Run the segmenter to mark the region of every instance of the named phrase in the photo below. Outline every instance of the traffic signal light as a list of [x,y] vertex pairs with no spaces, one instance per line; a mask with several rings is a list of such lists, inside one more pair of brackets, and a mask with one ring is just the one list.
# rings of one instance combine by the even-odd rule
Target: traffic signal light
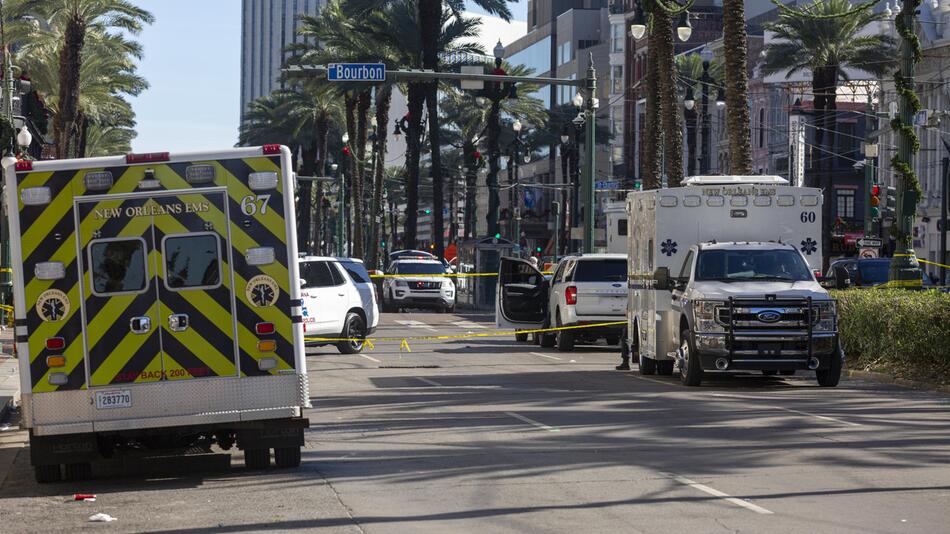
[[884,212],[884,218],[892,218],[896,217],[897,195],[896,187],[887,187],[886,192]]
[[874,184],[871,189],[869,201],[870,205],[870,215],[872,219],[878,219],[880,216],[880,210],[878,206],[880,205],[880,185]]
[[639,179],[638,179],[634,181],[633,188],[636,190],[642,190],[642,181]]
[[494,236],[494,238],[499,239],[501,238],[501,234],[500,233],[496,233]]
[[535,250],[537,253],[541,253],[542,249],[540,246],[537,246],[535,249]]
[[380,242],[380,248],[386,249],[386,244],[385,240],[384,240]]
[[430,215],[432,213],[431,209],[426,208],[424,211],[426,215]]

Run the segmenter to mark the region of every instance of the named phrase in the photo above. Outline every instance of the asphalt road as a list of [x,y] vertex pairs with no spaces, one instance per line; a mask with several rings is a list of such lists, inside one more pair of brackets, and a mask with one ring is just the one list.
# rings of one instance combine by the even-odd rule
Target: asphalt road
[[[319,529],[334,532],[948,532],[950,521],[950,397],[857,380],[844,380],[837,389],[820,389],[811,375],[783,379],[750,375],[707,379],[702,388],[686,389],[671,377],[644,377],[612,370],[618,359],[616,349],[599,346],[564,354],[504,337],[408,343],[411,352],[400,351],[398,343],[382,343],[362,355],[344,356],[329,348],[313,350],[308,358],[314,406],[301,468],[291,471],[247,472],[236,451],[230,468],[196,464],[175,473],[130,476],[104,467],[101,479],[81,484],[38,485],[33,481],[23,431],[0,431],[0,532],[97,530],[198,532],[208,529],[237,532]],[[406,313],[386,315],[379,335],[405,336],[491,331],[490,316]],[[118,518],[107,525],[86,522],[97,511]],[[74,492],[96,493],[96,503],[71,501]]]

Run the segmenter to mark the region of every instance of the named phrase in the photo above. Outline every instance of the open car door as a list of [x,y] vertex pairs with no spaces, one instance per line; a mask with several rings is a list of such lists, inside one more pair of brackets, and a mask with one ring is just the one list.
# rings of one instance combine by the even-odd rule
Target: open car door
[[496,295],[496,325],[501,328],[527,329],[542,328],[547,317],[548,297],[548,283],[540,270],[526,260],[512,257],[503,257],[500,261]]

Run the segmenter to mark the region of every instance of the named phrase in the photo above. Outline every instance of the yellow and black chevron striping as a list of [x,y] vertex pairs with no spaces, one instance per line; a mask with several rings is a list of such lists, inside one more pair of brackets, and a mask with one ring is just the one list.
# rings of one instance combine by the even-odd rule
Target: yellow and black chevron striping
[[[252,172],[280,172],[279,156],[123,166],[52,172],[20,172],[17,176],[18,191],[41,185],[51,188],[52,202],[39,206],[19,205],[31,380],[34,393],[124,383],[242,375],[249,376],[277,373],[294,368],[293,326],[291,310],[288,256],[282,180],[274,190],[252,192],[247,177]],[[89,243],[115,239],[141,241],[147,275],[145,288],[119,294],[95,294]],[[167,239],[197,235],[216,236],[200,243],[218,243],[218,256],[204,277],[212,282],[198,287],[171,287],[166,279],[174,260],[164,256]],[[245,290],[248,281],[260,274],[272,278],[279,289],[275,304],[262,307],[248,301]],[[69,309],[53,320],[37,313],[35,304],[43,293],[52,289],[66,294]],[[261,353],[254,325],[261,322],[274,322],[276,351]],[[57,280],[40,280],[33,275],[38,262],[63,262],[67,276]],[[212,183],[193,185],[185,180],[189,165],[212,165],[216,174]],[[262,246],[274,247],[275,262],[261,266],[249,265],[244,257],[247,249]],[[86,191],[84,175],[99,171],[110,172],[114,182],[107,191]],[[130,320],[145,316],[152,320],[149,331],[137,334],[130,331]],[[183,331],[170,328],[169,315],[188,315],[188,328]],[[63,337],[67,347],[54,353],[46,349],[47,338]],[[46,357],[63,354],[65,366],[49,369]],[[276,356],[277,368],[261,371],[258,360]],[[145,178],[157,180],[161,186],[145,192],[138,185]],[[63,373],[68,377],[63,385],[51,384],[50,373]],[[187,262],[175,267],[187,274]],[[189,241],[176,250],[189,252]]]

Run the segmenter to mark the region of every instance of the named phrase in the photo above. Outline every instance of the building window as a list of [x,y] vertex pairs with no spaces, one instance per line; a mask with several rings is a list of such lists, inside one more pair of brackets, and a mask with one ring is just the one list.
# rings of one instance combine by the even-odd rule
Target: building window
[[836,216],[843,218],[854,218],[855,206],[855,190],[851,189],[836,189],[835,193],[836,197]]
[[557,56],[557,64],[561,65],[570,61],[572,58],[571,41],[566,41],[568,42],[563,43],[558,47]]
[[764,108],[760,108],[759,112],[758,125],[758,148],[763,148],[764,144],[765,128],[765,112]]
[[616,53],[624,51],[624,24],[611,24],[611,52]]
[[623,65],[613,65],[612,68],[612,75],[611,80],[612,84],[611,88],[611,92],[615,94],[623,93]]

